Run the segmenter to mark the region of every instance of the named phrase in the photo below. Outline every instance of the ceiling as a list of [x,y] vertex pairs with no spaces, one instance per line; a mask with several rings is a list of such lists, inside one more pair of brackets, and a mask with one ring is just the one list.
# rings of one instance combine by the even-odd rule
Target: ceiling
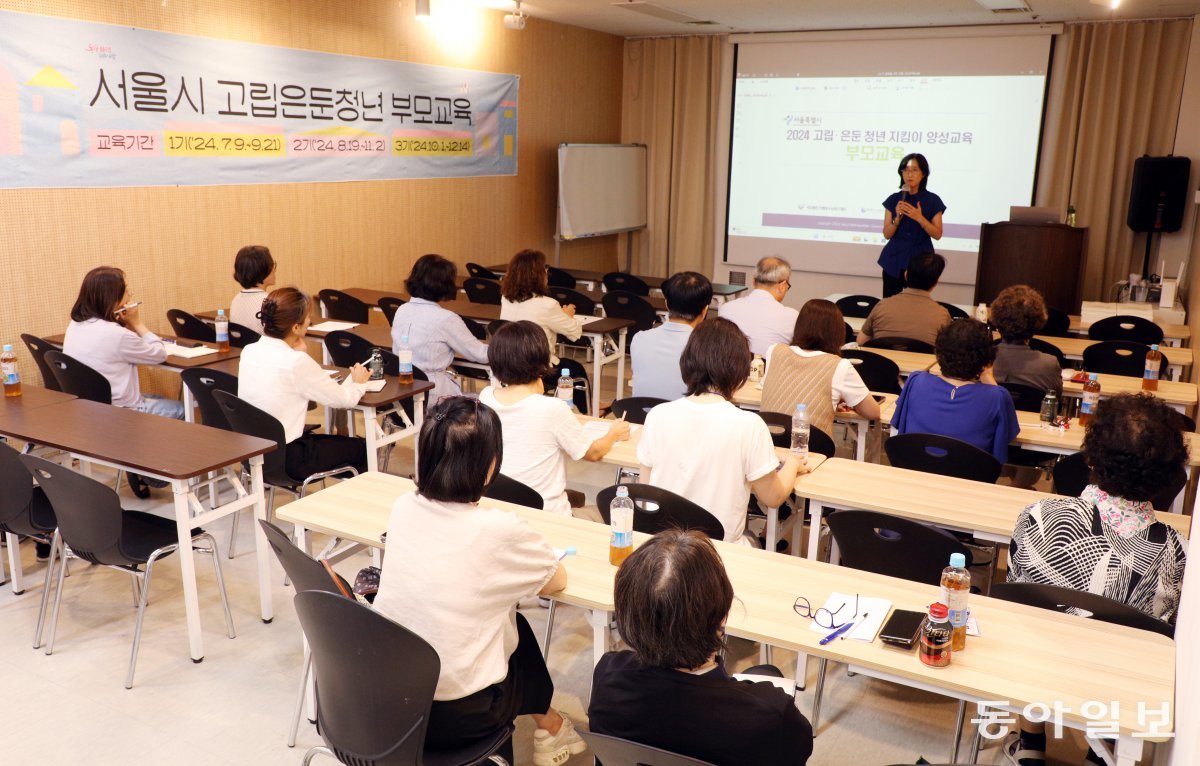
[[[1123,0],[1118,10],[1084,0],[1023,0],[1030,11],[995,13],[973,0],[529,0],[520,6],[533,20],[540,19],[601,31],[625,37],[719,33],[769,32],[832,29],[979,25],[983,24],[1082,21],[1181,17],[1200,14],[1200,0]],[[512,8],[509,0],[489,0],[487,6]],[[981,0],[993,5],[1020,4],[1022,0]],[[651,14],[684,15],[683,20],[668,20]],[[687,23],[688,19],[715,23],[702,25]]]

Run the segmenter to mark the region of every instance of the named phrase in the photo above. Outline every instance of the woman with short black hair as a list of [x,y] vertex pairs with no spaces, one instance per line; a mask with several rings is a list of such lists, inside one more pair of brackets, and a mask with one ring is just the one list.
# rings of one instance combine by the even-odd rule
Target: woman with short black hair
[[905,273],[912,258],[918,253],[934,250],[933,240],[940,240],[943,234],[943,212],[947,209],[940,197],[926,188],[931,173],[929,163],[922,153],[909,153],[902,158],[897,169],[900,180],[900,190],[888,196],[883,203],[885,210],[882,233],[887,242],[881,252],[878,262],[883,272],[882,298],[886,298],[901,292],[905,286]]
[[266,295],[266,289],[274,285],[276,281],[277,264],[267,247],[259,245],[249,245],[241,248],[236,255],[234,277],[243,289],[231,299],[229,317],[230,321],[262,334],[262,325],[257,316]]
[[813,751],[813,734],[810,724],[797,709],[792,698],[769,683],[737,682],[727,674],[719,653],[724,646],[723,629],[735,595],[721,559],[710,540],[700,532],[671,529],[657,534],[638,547],[618,569],[614,585],[615,619],[622,638],[632,651],[607,652],[595,667],[589,712],[591,731],[623,738],[718,765],[803,766]]
[[442,750],[460,747],[489,736],[512,724],[514,717],[529,714],[535,721],[534,765],[554,766],[585,749],[570,720],[551,707],[553,684],[533,632],[515,607],[522,598],[555,593],[567,585],[567,571],[546,541],[516,514],[479,503],[505,456],[498,415],[477,399],[451,396],[435,404],[427,414],[419,434],[416,491],[398,497],[390,517],[380,586],[374,605],[378,611],[418,634],[435,648],[442,664],[425,737],[426,747]]

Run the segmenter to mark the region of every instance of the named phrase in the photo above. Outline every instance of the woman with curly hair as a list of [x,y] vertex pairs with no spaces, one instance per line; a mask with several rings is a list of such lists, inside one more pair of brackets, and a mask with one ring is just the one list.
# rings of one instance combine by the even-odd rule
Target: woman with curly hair
[[1043,391],[1052,390],[1061,398],[1062,390],[1061,367],[1054,356],[1030,348],[1030,340],[1045,325],[1048,315],[1044,299],[1038,291],[1026,285],[1013,285],[1001,291],[990,305],[990,321],[1001,333],[1001,341],[997,348],[993,371],[996,381],[1001,384],[1017,384],[1035,387]]
[[935,345],[939,372],[916,372],[909,377],[898,400],[892,426],[896,433],[928,433],[952,437],[969,443],[992,454],[1002,463],[1007,461],[1009,444],[1020,431],[1012,398],[1006,390],[997,385],[991,369],[996,354],[990,332],[983,323],[973,319],[959,319],[939,330]]
[[[1079,497],[1045,499],[1026,508],[1019,517],[1010,544],[1008,582],[1041,583],[1090,592],[1128,604],[1152,616],[1173,623],[1177,613],[1186,560],[1186,547],[1173,527],[1157,521],[1150,498],[1183,475],[1188,452],[1171,410],[1160,400],[1147,394],[1121,395],[1103,400],[1086,432],[1083,447],[1092,478]],[[1042,766],[1045,762],[1045,726],[1023,720],[1020,736],[1006,743],[1010,761],[1021,766]]]

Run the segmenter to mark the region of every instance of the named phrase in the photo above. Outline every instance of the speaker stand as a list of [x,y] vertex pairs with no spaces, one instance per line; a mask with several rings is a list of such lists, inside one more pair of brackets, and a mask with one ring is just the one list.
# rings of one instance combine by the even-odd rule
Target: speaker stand
[[1146,245],[1141,272],[1142,280],[1145,281],[1149,279],[1149,268],[1152,246],[1153,231],[1146,231]]

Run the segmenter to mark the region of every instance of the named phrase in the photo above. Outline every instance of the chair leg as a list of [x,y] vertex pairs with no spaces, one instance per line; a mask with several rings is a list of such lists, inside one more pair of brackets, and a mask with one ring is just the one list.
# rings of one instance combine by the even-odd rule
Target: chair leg
[[131,573],[131,582],[133,598],[133,603],[134,609],[138,607],[141,601],[140,584],[138,576]]
[[60,566],[54,605],[51,617],[50,630],[50,635],[45,654],[52,655],[56,634],[57,622],[60,608],[62,595],[64,584],[65,562],[65,550],[63,556],[63,562],[64,566]]
[[[52,580],[56,555],[59,551],[61,544],[60,536],[57,528],[52,538],[51,549],[46,571],[44,585],[36,628],[33,649],[39,649],[42,643],[42,635],[45,621],[45,617]],[[66,568],[65,553],[62,557],[62,567]]]
[[548,611],[546,629],[544,634],[543,649],[543,660],[547,659],[548,657],[554,622],[558,601],[551,599],[550,606]]
[[336,758],[333,752],[328,748],[324,746],[318,746],[313,748],[312,748],[306,753],[302,762],[302,766],[308,766],[317,754],[323,754],[331,757]]
[[231,535],[228,547],[228,558],[232,560],[235,556],[235,547],[238,533],[241,514],[241,511],[234,512],[231,527]]
[[308,682],[311,666],[311,651],[306,643],[304,650],[303,670],[301,680],[287,742],[287,747],[295,747],[299,726],[305,705]]
[[126,690],[132,688],[145,612],[154,564],[159,557],[173,548],[169,548],[156,550],[146,562],[141,590],[141,598],[138,608],[129,665],[125,685]]
[[955,728],[951,761],[957,762],[960,749],[960,745],[961,737],[964,725],[966,708],[967,704],[966,700],[959,700],[958,705]]
[[227,629],[227,636],[231,639],[237,637],[229,604],[221,566],[218,546],[216,541],[210,533],[204,533],[192,539],[206,539],[210,547],[198,549],[211,555],[214,567],[214,574],[221,598]]
[[817,732],[819,723],[823,689],[827,671],[828,659],[822,658],[819,663],[818,677],[814,697],[811,720],[812,728],[815,737]]

